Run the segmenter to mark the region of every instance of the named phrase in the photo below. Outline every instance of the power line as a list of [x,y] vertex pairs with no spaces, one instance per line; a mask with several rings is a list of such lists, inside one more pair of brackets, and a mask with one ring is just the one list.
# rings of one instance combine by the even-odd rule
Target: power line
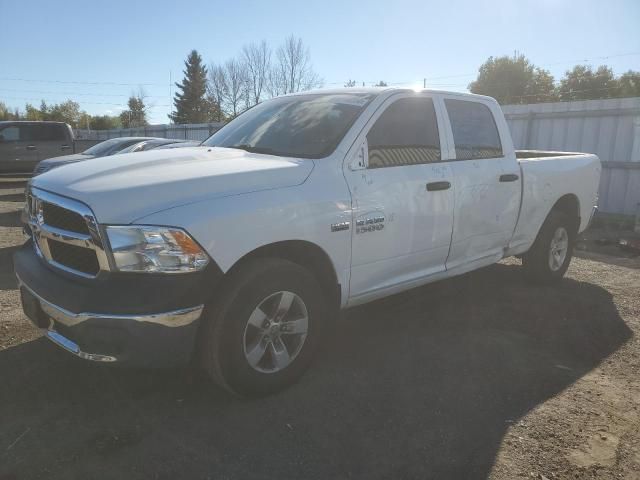
[[[632,52],[628,53],[604,56],[580,59],[568,60],[559,62],[543,64],[537,67],[546,67],[559,65],[572,63],[581,62],[585,63],[590,62],[597,60],[602,60],[621,57],[627,56],[631,56],[640,55],[640,52]],[[459,74],[446,76],[432,77],[427,77],[427,81],[441,79],[446,78],[465,77],[470,76],[477,75],[478,71],[466,74]]]
[[[10,77],[0,77],[0,80],[9,81],[16,81],[36,83],[47,83],[77,85],[99,85],[122,86],[158,86],[167,87],[167,83],[143,82],[131,83],[104,81],[71,81],[54,79],[52,80],[28,78]],[[589,62],[597,60],[603,60],[620,57],[640,55],[640,52],[629,52],[627,53],[617,54],[562,61],[540,65],[541,67],[550,66],[579,62]],[[472,76],[477,75],[477,71],[472,73],[458,74],[433,77],[426,77],[427,81],[441,79]],[[389,82],[388,85],[399,85],[415,83],[422,83],[422,79],[417,80]],[[334,85],[345,84],[346,81],[324,83],[328,85]],[[373,81],[366,81],[363,83],[377,83],[379,80]]]
[[[6,97],[1,97],[15,100],[32,101],[37,102],[43,99],[32,97],[19,97],[10,96]],[[100,105],[119,106],[123,107],[127,105],[121,103],[97,102],[83,102],[81,103],[86,104]],[[149,105],[145,108],[168,107],[170,105],[161,104],[156,104],[152,105]]]
[[99,85],[122,86],[161,86],[166,87],[166,84],[162,83],[130,83],[108,82],[100,82],[78,81],[47,80],[39,79],[33,79],[10,77],[0,77],[0,80],[11,81],[17,81],[39,83],[53,83],[58,84],[81,85]]
[[[0,80],[16,81],[36,83],[45,83],[75,85],[99,85],[122,86],[168,86],[163,83],[130,83],[52,80],[19,78],[15,77],[0,77]],[[59,95],[105,97],[130,97],[130,95],[120,94],[103,94],[62,92],[39,90],[32,90],[0,88],[0,90],[6,91],[30,93],[40,93],[50,95]],[[388,86],[411,85],[422,85],[423,81],[451,78],[467,77],[477,75],[477,71],[473,73],[448,75],[417,80],[386,82]],[[561,62],[549,63],[541,67],[578,62],[588,62],[596,60],[603,60],[620,57],[640,55],[640,51],[627,53],[595,57],[588,59],[569,60]],[[442,83],[437,84],[428,84],[429,87],[465,87],[469,84]],[[123,103],[99,102],[86,102],[82,104],[115,106],[124,107]],[[511,97],[515,99],[546,96],[553,98],[553,94],[531,94]],[[601,74],[585,74],[576,76],[573,78],[595,78],[608,75],[608,73]],[[620,87],[605,87],[573,91],[577,93],[590,91],[607,90],[615,89]],[[43,98],[25,97],[14,97],[3,98],[27,101],[39,101]],[[171,108],[171,105],[162,104],[148,105],[148,108]],[[347,82],[325,82],[325,85],[343,85]],[[144,95],[150,98],[164,98],[164,95]],[[496,86],[505,84],[509,82],[501,82],[490,84]],[[362,83],[375,84],[380,80]]]
[[[84,93],[68,92],[50,91],[36,90],[20,89],[0,88],[0,91],[7,91],[29,93],[36,93],[58,95],[83,96],[106,97],[123,97],[127,98],[137,95],[115,94],[104,94]],[[143,98],[166,98],[166,95],[148,95],[144,94]]]
[[[537,66],[539,67],[544,67],[581,62],[585,63],[597,60],[602,60],[627,56],[633,56],[640,55],[640,52],[632,52],[628,53],[604,56],[581,59],[568,60],[560,62],[549,63]],[[427,83],[431,80],[436,80],[452,78],[456,78],[474,76],[478,75],[478,71],[470,73],[448,75],[433,77],[426,77]],[[419,84],[423,83],[423,79],[415,79],[406,81],[387,82],[388,85],[398,85]],[[345,80],[340,82],[324,82],[328,85],[343,85],[347,83]],[[466,84],[440,84],[440,86],[466,86]],[[377,83],[379,80],[373,81],[364,81],[364,83],[369,84]]]

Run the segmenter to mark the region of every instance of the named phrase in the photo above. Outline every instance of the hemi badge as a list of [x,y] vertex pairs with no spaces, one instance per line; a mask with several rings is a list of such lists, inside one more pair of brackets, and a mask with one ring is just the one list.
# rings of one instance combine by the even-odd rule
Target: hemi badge
[[350,226],[350,222],[340,222],[342,223],[337,223],[331,224],[331,232],[336,232],[346,230],[348,230]]

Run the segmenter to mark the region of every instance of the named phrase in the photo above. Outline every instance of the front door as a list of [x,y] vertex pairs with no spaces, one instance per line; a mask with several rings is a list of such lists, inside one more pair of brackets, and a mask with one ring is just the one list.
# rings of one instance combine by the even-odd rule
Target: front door
[[32,172],[35,165],[38,161],[38,155],[37,148],[29,143],[28,139],[27,124],[17,124],[9,125],[3,128],[0,127],[0,173],[28,173]]
[[350,286],[350,304],[356,304],[419,284],[430,275],[444,270],[452,232],[453,196],[452,174],[449,164],[441,163],[441,142],[436,112],[432,98],[423,94],[406,94],[392,97],[379,109],[365,128],[357,144],[361,146],[356,155],[359,159],[346,162],[345,173],[352,195],[353,218],[352,241],[352,264]]

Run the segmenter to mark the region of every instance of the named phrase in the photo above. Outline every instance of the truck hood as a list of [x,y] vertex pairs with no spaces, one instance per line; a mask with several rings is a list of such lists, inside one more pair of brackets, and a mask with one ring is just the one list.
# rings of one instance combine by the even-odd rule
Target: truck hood
[[78,162],[50,171],[32,179],[32,186],[38,188],[84,202],[91,207],[99,223],[127,224],[148,215],[170,208],[214,198],[298,185],[304,182],[313,169],[314,163],[308,159],[295,159],[252,153],[236,149],[208,147],[195,147],[169,150],[156,150],[97,158],[89,162]]

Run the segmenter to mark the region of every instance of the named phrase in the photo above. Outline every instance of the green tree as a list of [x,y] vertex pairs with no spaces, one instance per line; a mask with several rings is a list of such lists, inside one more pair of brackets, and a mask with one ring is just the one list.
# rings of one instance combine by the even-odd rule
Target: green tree
[[617,96],[618,83],[609,67],[602,65],[594,72],[590,66],[584,65],[577,65],[571,70],[567,71],[561,80],[558,90],[560,99],[564,101],[609,98]]
[[92,130],[104,130],[122,128],[122,124],[120,118],[117,116],[101,115],[103,116],[91,116],[89,121],[89,125]]
[[44,119],[40,110],[32,105],[28,103],[25,106],[25,118],[26,120],[37,121],[44,120]]
[[120,113],[120,122],[124,128],[136,128],[148,125],[147,116],[147,106],[145,105],[144,94],[142,91],[136,95],[129,96],[128,105],[128,109]]
[[528,83],[525,89],[525,97],[520,103],[540,103],[556,101],[558,99],[553,76],[548,71],[535,67],[533,77]]
[[201,57],[196,50],[192,50],[185,62],[184,79],[179,83],[175,84],[180,91],[176,92],[174,99],[175,113],[170,114],[169,117],[174,123],[203,123],[209,121],[214,115],[214,109],[211,103],[210,97],[207,96],[207,69],[204,65]]
[[374,87],[386,87],[389,85],[386,82],[381,80],[376,85],[375,83]]
[[633,97],[640,96],[640,71],[634,71],[630,70],[621,75],[618,79],[618,96],[623,97]]
[[40,108],[39,109],[42,119],[43,120],[49,120],[50,110],[50,109],[45,100],[41,100]]
[[12,114],[11,112],[5,103],[0,101],[0,121],[11,120],[12,118]]
[[553,78],[548,71],[535,67],[523,54],[512,57],[506,56],[494,58],[490,57],[484,64],[480,66],[478,76],[475,81],[471,82],[468,87],[471,92],[490,96],[496,98],[500,104],[521,103],[531,103],[554,100],[554,93]]
[[75,128],[82,127],[80,125],[83,113],[80,109],[79,103],[68,99],[67,101],[51,106],[49,112],[47,120],[58,121],[67,123]]

